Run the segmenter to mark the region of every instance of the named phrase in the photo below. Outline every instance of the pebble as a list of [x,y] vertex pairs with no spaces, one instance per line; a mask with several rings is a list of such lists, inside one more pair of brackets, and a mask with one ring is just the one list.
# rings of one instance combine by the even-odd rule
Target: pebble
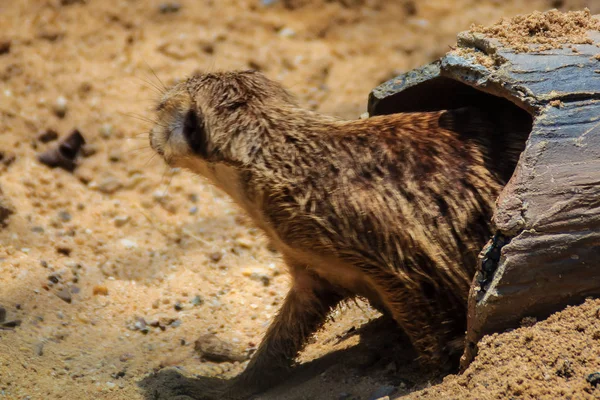
[[161,3],[159,6],[159,12],[163,14],[174,13],[178,12],[181,8],[181,4],[174,2],[172,3]]
[[146,322],[143,318],[139,317],[136,317],[136,320],[134,324],[133,325],[133,330],[138,330],[144,334],[147,334],[149,331],[149,329]]
[[9,53],[11,48],[11,41],[9,40],[0,40],[0,55]]
[[59,96],[55,101],[53,108],[54,113],[60,118],[64,118],[67,112],[67,101],[65,97],[63,96]]
[[81,150],[81,155],[85,158],[91,157],[91,156],[95,155],[98,151],[98,146],[94,144],[86,144]]
[[203,305],[204,301],[201,296],[197,295],[191,300],[190,299],[190,303],[194,305],[195,306]]
[[380,387],[373,392],[371,394],[368,398],[370,400],[377,400],[388,397],[388,400],[389,400],[389,395],[393,394],[396,390],[395,386],[385,385]]
[[590,374],[586,377],[586,381],[592,385],[593,387],[597,387],[600,386],[600,372],[595,372],[591,374]]
[[59,283],[61,279],[60,274],[56,273],[54,273],[48,276],[48,280],[51,284],[55,284]]
[[121,182],[117,179],[115,177],[109,176],[105,178],[97,185],[98,190],[103,193],[108,194],[113,194],[123,186]]
[[109,139],[112,136],[113,130],[112,124],[106,123],[100,127],[100,133],[101,137],[105,139]]
[[129,177],[125,187],[129,189],[133,189],[134,188],[146,180],[146,178],[142,173],[136,172]]
[[122,159],[122,155],[120,151],[118,150],[112,150],[109,154],[109,161],[114,163],[118,162]]
[[72,217],[70,213],[69,212],[65,210],[61,210],[58,214],[59,219],[64,222],[68,222],[71,221]]
[[127,224],[130,220],[130,216],[124,215],[126,216],[118,216],[114,218],[114,223],[116,227],[121,227]]
[[62,300],[70,304],[72,301],[72,295],[69,289],[68,288],[64,288],[56,292],[57,298],[58,297]]
[[74,170],[77,165],[76,160],[82,148],[86,142],[83,136],[79,130],[75,129],[68,136],[59,142],[57,146],[37,155],[38,161],[51,168],[60,167],[70,172]]
[[43,356],[44,352],[43,353],[44,348],[44,344],[45,343],[41,342],[37,344],[36,344],[34,349],[34,353],[38,356]]
[[104,285],[97,285],[93,287],[93,295],[99,295],[106,296],[110,293],[109,292],[108,288]]
[[127,249],[131,249],[139,247],[138,246],[136,241],[129,239],[124,238],[126,239],[121,239],[120,243]]
[[295,36],[296,32],[293,29],[286,27],[284,28],[283,28],[278,32],[279,36],[287,38],[291,38],[291,37]]
[[233,362],[237,361],[240,362],[244,361],[248,358],[247,354],[241,352],[234,348],[234,346],[212,334],[205,334],[196,340],[194,348],[205,360],[215,362]]
[[0,163],[7,167],[9,167],[16,159],[16,154],[12,152],[6,151],[0,151]]
[[174,305],[174,309],[177,311],[181,311],[183,310],[183,306],[181,302],[177,301]]
[[196,206],[192,206],[189,210],[189,214],[192,215],[196,214],[198,211],[198,207]]
[[218,262],[222,259],[223,255],[221,252],[214,252],[210,254],[209,257],[213,262]]
[[264,286],[268,286],[270,283],[270,276],[269,276],[267,271],[261,268],[247,268],[242,271],[243,276],[249,277],[251,279],[260,282],[262,282]]
[[51,129],[47,129],[47,130],[41,133],[37,136],[37,140],[43,143],[47,143],[55,140],[58,139],[59,135],[58,134],[55,130]]
[[152,196],[155,201],[160,202],[164,201],[168,195],[167,195],[166,191],[162,190],[158,190],[154,191]]

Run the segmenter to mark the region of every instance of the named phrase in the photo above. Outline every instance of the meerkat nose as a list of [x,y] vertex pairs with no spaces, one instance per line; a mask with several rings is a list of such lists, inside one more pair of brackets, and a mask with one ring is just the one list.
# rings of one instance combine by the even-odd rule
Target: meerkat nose
[[164,155],[164,151],[163,150],[156,142],[156,135],[153,128],[150,133],[149,136],[150,147],[160,155],[162,156]]

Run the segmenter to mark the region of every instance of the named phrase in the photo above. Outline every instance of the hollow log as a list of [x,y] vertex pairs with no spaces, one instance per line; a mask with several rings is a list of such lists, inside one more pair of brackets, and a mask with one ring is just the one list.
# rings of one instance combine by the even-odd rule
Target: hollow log
[[514,173],[498,199],[493,221],[494,236],[481,252],[480,263],[469,294],[466,344],[461,364],[464,369],[477,353],[477,343],[484,335],[517,327],[524,317],[544,318],[568,305],[581,303],[587,296],[600,296],[600,55],[600,32],[594,30],[586,32],[592,43],[580,44],[563,43],[559,48],[540,50],[533,46],[528,51],[516,50],[497,38],[470,31],[459,34],[456,48],[437,61],[399,76],[374,89],[369,97],[369,115],[403,112],[441,110],[473,105],[500,108],[516,116],[525,112],[530,116],[532,128]]

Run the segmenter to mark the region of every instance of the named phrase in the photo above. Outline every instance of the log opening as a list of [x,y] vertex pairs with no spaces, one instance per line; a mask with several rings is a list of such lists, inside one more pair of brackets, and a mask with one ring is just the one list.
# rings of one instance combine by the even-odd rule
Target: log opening
[[[507,183],[516,167],[521,153],[524,149],[533,126],[533,117],[530,113],[509,100],[482,91],[450,78],[439,76],[433,79],[429,79],[412,86],[408,85],[395,94],[370,103],[369,115],[382,115],[403,112],[416,112],[463,109],[477,110],[477,113],[466,113],[464,120],[459,122],[467,130],[473,129],[467,125],[480,124],[482,118],[486,125],[490,126],[493,132],[492,137],[488,138],[490,161],[489,168],[498,174]],[[481,134],[487,134],[488,129],[481,129]],[[478,121],[473,121],[476,114]]]

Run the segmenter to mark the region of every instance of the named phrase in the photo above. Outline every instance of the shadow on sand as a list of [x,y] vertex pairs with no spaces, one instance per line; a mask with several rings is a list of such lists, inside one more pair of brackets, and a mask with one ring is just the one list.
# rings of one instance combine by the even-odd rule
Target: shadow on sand
[[[390,318],[381,317],[337,339],[340,342],[357,334],[360,339],[358,344],[346,349],[334,351],[314,360],[297,366],[283,383],[255,397],[262,400],[281,399],[320,398],[329,399],[330,394],[323,393],[317,397],[295,396],[291,392],[304,392],[303,385],[320,385],[316,382],[308,383],[323,375],[325,371],[340,392],[344,392],[344,383],[350,374],[353,381],[355,377],[376,377],[378,381],[385,382],[389,385],[406,387],[405,393],[420,389],[430,383],[441,380],[443,376],[422,371],[415,360],[416,355],[404,334]],[[158,371],[139,382],[141,388],[146,400],[178,400],[219,399],[224,397],[209,394],[225,386],[227,381],[218,378],[200,377],[191,378],[185,376],[174,367]]]

